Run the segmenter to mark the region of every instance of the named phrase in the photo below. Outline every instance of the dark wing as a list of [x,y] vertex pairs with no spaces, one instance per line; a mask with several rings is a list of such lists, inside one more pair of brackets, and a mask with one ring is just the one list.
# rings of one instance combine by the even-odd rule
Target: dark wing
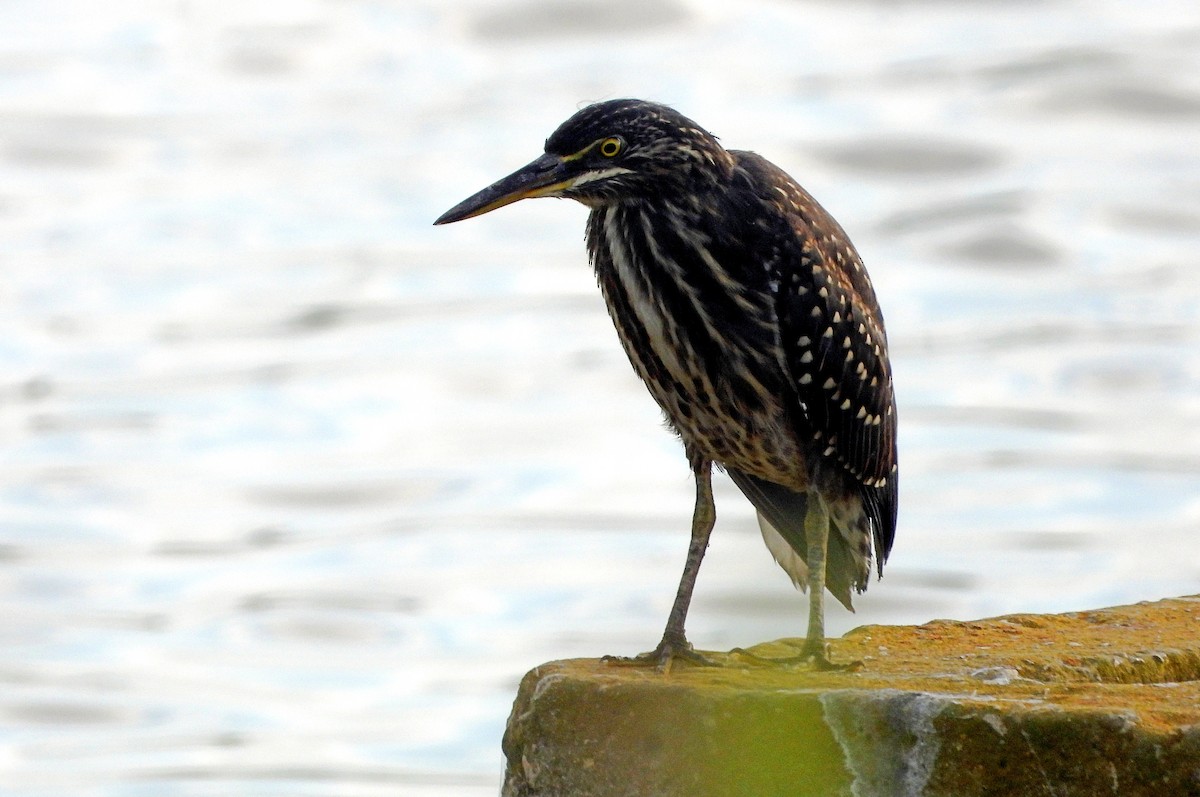
[[773,207],[782,227],[770,237],[778,243],[770,259],[785,367],[798,401],[797,428],[830,469],[841,473],[857,491],[872,528],[879,571],[891,549],[895,531],[897,489],[896,414],[891,371],[882,316],[862,261],[839,224],[801,187],[784,172],[754,153],[736,152],[738,166],[753,183],[761,200]]

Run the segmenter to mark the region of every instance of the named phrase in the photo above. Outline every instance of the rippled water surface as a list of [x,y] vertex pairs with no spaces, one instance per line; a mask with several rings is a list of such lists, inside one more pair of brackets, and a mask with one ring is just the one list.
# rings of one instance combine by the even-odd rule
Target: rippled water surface
[[[12,795],[487,795],[499,786],[501,728],[521,673],[544,659],[642,651],[658,640],[685,551],[693,488],[682,455],[624,360],[584,259],[583,207],[531,201],[458,226],[431,228],[440,211],[537,154],[544,137],[582,102],[628,94],[671,102],[737,147],[759,150],[795,174],[847,227],[871,269],[888,318],[901,414],[902,512],[893,560],[852,615],[830,606],[831,633],[858,625],[1084,608],[1200,591],[1200,12],[1193,2],[721,2],[673,0],[516,2],[13,3],[0,7],[0,788]],[[723,477],[717,487],[720,518],[688,626],[699,647],[722,648],[803,633],[805,606],[760,543],[750,507]]]

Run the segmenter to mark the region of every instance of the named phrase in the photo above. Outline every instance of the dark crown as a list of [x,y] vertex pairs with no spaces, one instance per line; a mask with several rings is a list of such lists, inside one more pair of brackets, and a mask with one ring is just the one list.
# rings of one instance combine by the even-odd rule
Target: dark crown
[[733,167],[733,160],[714,136],[687,117],[668,106],[634,99],[618,99],[597,103],[583,108],[563,123],[546,141],[545,152],[562,157],[572,156],[608,136],[622,139],[623,150],[613,163],[631,171],[619,182],[629,190],[726,178]]

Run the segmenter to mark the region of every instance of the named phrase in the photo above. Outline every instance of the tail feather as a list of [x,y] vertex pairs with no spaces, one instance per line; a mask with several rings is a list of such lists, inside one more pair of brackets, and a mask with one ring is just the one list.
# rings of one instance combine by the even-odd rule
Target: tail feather
[[[800,589],[807,589],[807,542],[804,526],[807,504],[806,494],[727,467],[726,472],[757,509],[764,540],[776,560]],[[857,554],[841,529],[830,529],[826,565],[826,588],[843,606],[852,611],[852,587],[860,592],[865,586],[866,577],[864,570],[869,574],[869,562],[861,562],[862,553]],[[786,543],[788,550],[778,544],[779,539]]]

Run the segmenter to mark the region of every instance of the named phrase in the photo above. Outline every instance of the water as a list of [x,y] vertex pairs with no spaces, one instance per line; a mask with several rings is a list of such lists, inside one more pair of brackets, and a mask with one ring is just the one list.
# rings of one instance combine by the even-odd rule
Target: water
[[[536,155],[543,137],[582,102],[627,94],[670,101],[738,147],[758,149],[799,177],[844,223],[870,266],[889,321],[901,414],[902,516],[892,563],[851,615],[831,605],[831,634],[859,625],[1077,609],[1199,591],[1200,489],[1200,13],[1192,2],[986,3],[629,2],[135,3],[9,2],[0,11],[0,436],[0,792],[15,795],[483,795],[497,791],[502,726],[520,674],[544,659],[642,651],[657,641],[683,560],[692,490],[684,460],[622,356],[584,260],[580,206],[534,201],[448,229],[429,226],[443,209]],[[700,647],[722,648],[803,633],[804,604],[761,546],[749,506],[723,478],[717,486],[720,521],[688,625]]]

